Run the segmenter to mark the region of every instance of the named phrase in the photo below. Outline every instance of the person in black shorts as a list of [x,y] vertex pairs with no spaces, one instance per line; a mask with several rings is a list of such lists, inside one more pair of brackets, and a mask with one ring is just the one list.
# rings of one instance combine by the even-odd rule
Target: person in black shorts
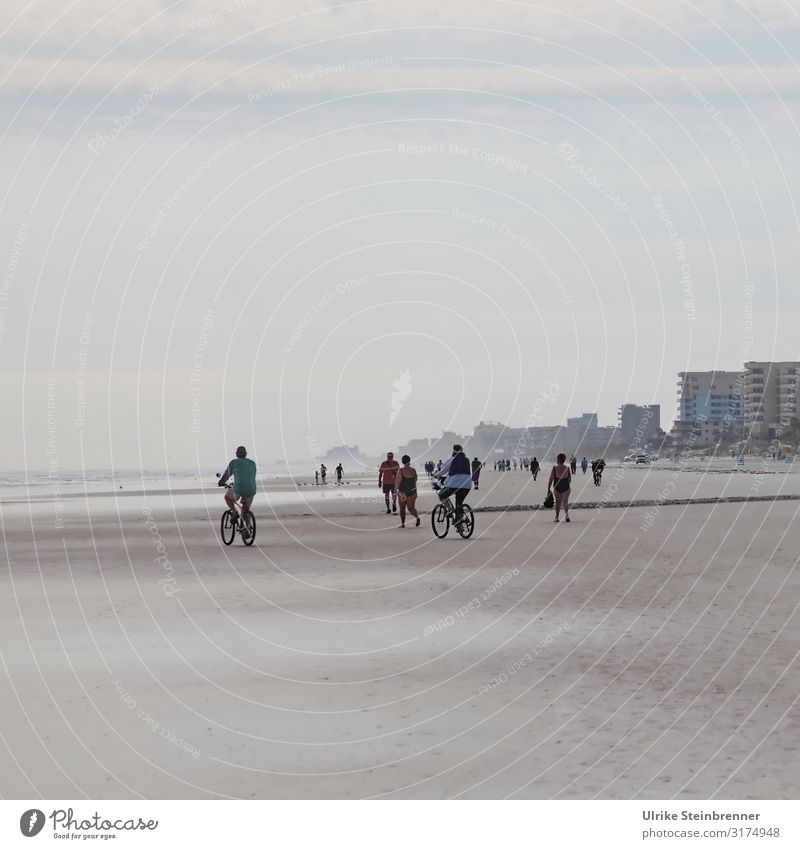
[[535,456],[530,463],[530,470],[534,481],[536,481],[540,468],[540,464]]
[[[378,487],[382,489],[384,495],[386,507],[386,514],[397,513],[396,476],[399,470],[400,465],[394,458],[393,452],[388,452],[386,460],[382,462],[379,468],[378,481]],[[391,510],[390,507],[390,495],[391,497]]]

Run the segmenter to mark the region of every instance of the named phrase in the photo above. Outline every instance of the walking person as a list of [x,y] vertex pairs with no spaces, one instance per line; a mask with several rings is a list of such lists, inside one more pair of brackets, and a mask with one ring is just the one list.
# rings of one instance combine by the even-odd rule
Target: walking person
[[557,455],[557,463],[552,469],[548,482],[547,491],[553,491],[555,502],[555,517],[554,522],[560,522],[559,516],[562,506],[563,506],[566,522],[570,522],[569,513],[569,495],[572,476],[571,468],[566,465],[566,455],[562,453]]
[[342,485],[343,481],[343,467],[341,462],[335,467],[336,481],[336,485]]
[[[388,452],[386,460],[382,462],[379,468],[378,481],[378,487],[383,489],[387,514],[396,513],[397,508],[396,476],[400,466],[394,458],[393,452]],[[390,494],[392,501],[390,510]]]
[[416,526],[420,526],[420,518],[415,506],[417,495],[417,472],[410,464],[410,455],[403,455],[401,459],[403,466],[398,470],[396,478],[398,482],[397,490],[400,509],[400,528],[405,528],[406,511],[416,518]]
[[574,476],[577,470],[577,458],[573,454],[570,459],[570,464],[571,472]]
[[584,456],[581,461],[581,465],[582,471],[584,475],[586,474],[588,465],[588,461],[586,457]]
[[537,479],[540,468],[540,465],[536,457],[533,457],[530,466],[530,470],[534,481],[538,480]]
[[321,464],[320,468],[320,472],[321,480],[322,485],[326,485],[326,481],[327,469],[325,465]]
[[476,491],[479,489],[479,479],[480,475],[483,465],[476,456],[473,460],[471,465],[472,477],[473,484]]
[[319,470],[315,470],[315,486],[318,486],[319,484]]

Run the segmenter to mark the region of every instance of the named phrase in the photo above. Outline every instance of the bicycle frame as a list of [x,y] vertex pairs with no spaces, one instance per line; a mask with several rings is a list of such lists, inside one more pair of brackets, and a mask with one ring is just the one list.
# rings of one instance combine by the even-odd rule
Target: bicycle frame
[[[453,522],[459,534],[466,539],[472,536],[474,528],[474,517],[472,509],[467,503],[463,504],[462,520],[455,524],[455,508],[449,494],[444,498],[433,508],[431,515],[431,521],[434,533],[437,537],[442,538],[447,535],[451,522]],[[431,486],[438,493],[442,486],[435,480]],[[441,516],[440,510],[444,512],[444,525],[441,524],[441,520],[437,520],[437,514]]]

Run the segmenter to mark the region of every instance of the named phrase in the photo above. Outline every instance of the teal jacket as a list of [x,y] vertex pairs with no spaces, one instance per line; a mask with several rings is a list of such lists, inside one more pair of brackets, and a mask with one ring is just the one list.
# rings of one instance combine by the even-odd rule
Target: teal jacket
[[234,478],[234,483],[233,487],[234,491],[237,496],[254,496],[256,493],[256,464],[248,458],[234,458],[228,465],[224,473],[220,479],[220,484],[225,484],[232,475]]

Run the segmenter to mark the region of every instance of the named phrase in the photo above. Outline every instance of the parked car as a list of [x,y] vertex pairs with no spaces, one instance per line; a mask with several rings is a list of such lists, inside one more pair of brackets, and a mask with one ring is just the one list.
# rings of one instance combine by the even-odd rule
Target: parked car
[[647,454],[640,454],[635,456],[635,464],[646,464],[650,462],[650,459]]

